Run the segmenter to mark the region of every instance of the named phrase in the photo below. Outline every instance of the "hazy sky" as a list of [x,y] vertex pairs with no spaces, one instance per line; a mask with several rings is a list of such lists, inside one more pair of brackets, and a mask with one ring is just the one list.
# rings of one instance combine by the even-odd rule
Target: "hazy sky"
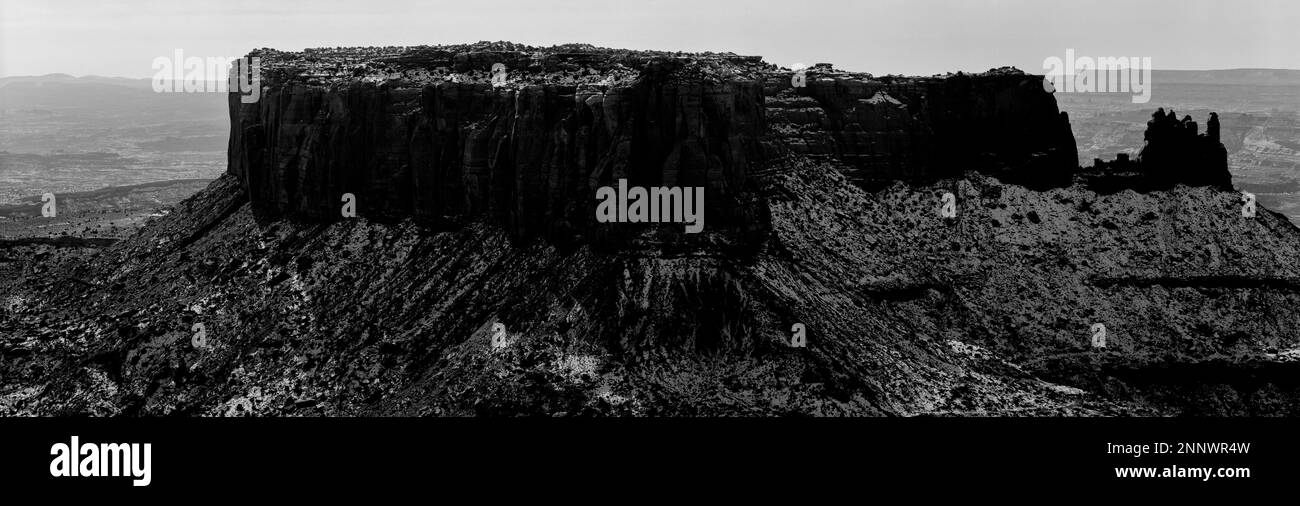
[[520,0],[286,1],[244,0],[197,1],[125,0],[0,0],[0,75],[35,75],[55,72],[135,77],[153,76],[152,60],[181,48],[187,56],[238,56],[257,46],[293,50],[316,46],[365,45],[408,45],[503,40],[539,45],[573,42],[637,49],[710,50],[759,55],[776,64],[833,62],[837,67],[880,74],[895,73],[925,75],[957,70],[980,71],[1006,64],[1041,73],[1044,59],[1074,48],[1078,56],[1149,56],[1157,69],[1192,69],[1259,67],[1300,69],[1300,0],[1107,0],[1085,1],[1021,0],[877,0],[873,1],[777,0],[674,0],[668,1]]

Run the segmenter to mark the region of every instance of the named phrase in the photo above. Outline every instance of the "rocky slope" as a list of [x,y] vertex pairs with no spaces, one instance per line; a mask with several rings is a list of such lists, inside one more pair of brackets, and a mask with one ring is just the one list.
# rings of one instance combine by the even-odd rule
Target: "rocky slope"
[[[1011,71],[926,78],[878,78],[815,66],[804,88],[788,87],[793,72],[734,55],[637,53],[581,47],[559,50],[492,46],[261,54],[271,71],[260,103],[233,104],[229,174],[128,239],[84,258],[14,265],[0,289],[7,299],[0,321],[0,414],[190,415],[515,414],[574,415],[1018,415],[1293,414],[1300,404],[1295,380],[1299,231],[1273,212],[1242,216],[1240,195],[1215,186],[1175,185],[1166,190],[1097,192],[1074,178],[1075,151],[1068,124],[1037,78]],[[709,225],[694,238],[676,225],[596,223],[594,190],[621,177],[643,185],[704,185]],[[504,57],[518,80],[492,87],[489,68]],[[356,193],[359,218],[335,218],[344,192]],[[1106,328],[1107,347],[1090,346],[1098,323]],[[790,345],[800,326],[807,346]],[[951,218],[940,213],[950,192]]]

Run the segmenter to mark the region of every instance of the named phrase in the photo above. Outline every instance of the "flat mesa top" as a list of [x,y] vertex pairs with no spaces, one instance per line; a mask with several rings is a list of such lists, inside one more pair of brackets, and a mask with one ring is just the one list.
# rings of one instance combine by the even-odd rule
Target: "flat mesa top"
[[481,42],[457,45],[311,48],[300,52],[285,52],[267,48],[251,51],[248,56],[261,58],[262,77],[272,83],[322,85],[356,82],[394,82],[400,84],[420,85],[439,82],[492,83],[497,63],[504,67],[504,84],[513,87],[541,84],[604,85],[628,84],[646,71],[660,71],[671,74],[680,74],[681,79],[700,78],[722,81],[756,79],[780,69],[756,56],[742,56],[731,53],[692,53],[602,48],[586,44],[570,44],[547,47],[538,47],[506,42]]
[[[534,85],[616,86],[628,85],[647,73],[655,73],[666,79],[687,82],[751,81],[792,74],[793,70],[765,62],[762,57],[710,52],[697,53],[603,48],[587,44],[570,44],[542,47],[506,42],[480,42],[472,44],[406,46],[309,48],[299,52],[289,52],[266,48],[254,50],[247,56],[260,57],[261,77],[270,84],[339,85],[359,82],[414,86],[444,82],[493,84],[513,88]],[[818,63],[809,70],[817,75],[872,80],[871,74],[846,72]],[[983,75],[1024,75],[1019,69],[992,69]],[[899,78],[903,76],[888,76],[882,79]]]

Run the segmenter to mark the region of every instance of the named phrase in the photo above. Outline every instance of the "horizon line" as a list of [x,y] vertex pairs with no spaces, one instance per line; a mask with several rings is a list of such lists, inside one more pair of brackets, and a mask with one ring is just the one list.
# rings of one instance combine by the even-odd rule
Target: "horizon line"
[[[154,77],[133,77],[112,75],[90,74],[76,75],[64,72],[52,72],[44,74],[22,74],[0,75],[0,79],[19,78],[38,78],[56,76],[65,76],[77,79],[90,78],[125,79],[130,80],[152,80]],[[1217,68],[1197,69],[1175,68],[1157,68],[1151,70],[1154,72],[1205,72],[1228,71],[1287,71],[1300,72],[1300,68],[1241,67],[1232,68]],[[837,69],[849,72],[875,74],[874,72],[858,71],[846,69]],[[926,75],[914,74],[906,77],[930,77]],[[1027,74],[1036,74],[1017,67],[1011,66],[1018,69]],[[945,73],[966,72],[964,71],[949,71]],[[993,67],[987,70],[994,70],[1002,67]],[[902,75],[900,74],[878,74],[883,75]],[[943,75],[937,73],[929,75]],[[209,79],[204,81],[214,81]]]

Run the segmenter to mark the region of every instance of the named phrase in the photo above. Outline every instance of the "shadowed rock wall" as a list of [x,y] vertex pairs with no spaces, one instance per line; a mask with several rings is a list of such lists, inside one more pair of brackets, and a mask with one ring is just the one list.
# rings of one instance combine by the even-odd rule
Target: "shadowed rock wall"
[[[245,105],[232,92],[229,172],[241,178],[258,211],[322,219],[338,217],[343,193],[356,195],[358,214],[373,218],[413,217],[427,222],[455,221],[486,214],[520,236],[568,240],[638,233],[647,227],[599,227],[594,216],[596,189],[626,177],[633,186],[704,186],[707,232],[761,231],[766,227],[746,191],[748,173],[765,168],[770,160],[791,154],[830,158],[854,181],[867,187],[898,180],[924,182],[977,170],[1038,189],[1069,184],[1077,155],[1068,122],[1037,77],[1014,71],[926,78],[877,78],[820,67],[801,88],[791,87],[791,73],[749,57],[731,55],[645,56],[569,53],[460,54],[425,49],[382,59],[383,71],[364,64],[330,79],[304,78],[322,66],[314,54],[264,53],[263,90],[259,102]],[[513,81],[495,84],[488,80],[494,60],[511,65]],[[655,233],[683,240],[679,226],[655,228]],[[611,74],[600,84],[590,83],[604,72]],[[446,75],[430,79],[427,68]]]

